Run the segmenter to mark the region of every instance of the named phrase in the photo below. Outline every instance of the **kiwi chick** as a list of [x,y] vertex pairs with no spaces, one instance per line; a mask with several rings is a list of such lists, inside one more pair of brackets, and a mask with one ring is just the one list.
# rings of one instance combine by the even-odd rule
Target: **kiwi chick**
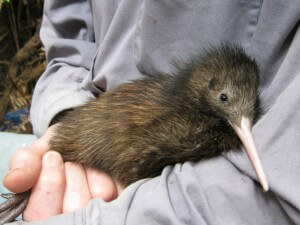
[[[102,94],[96,99],[67,113],[56,127],[55,134],[50,141],[50,149],[60,153],[66,161],[77,162],[89,167],[98,168],[107,172],[116,181],[124,187],[128,186],[138,180],[159,175],[165,166],[188,161],[197,161],[205,157],[211,157],[231,150],[238,149],[241,141],[249,156],[264,190],[268,190],[268,185],[260,163],[250,131],[258,111],[258,67],[254,60],[247,56],[241,47],[223,45],[210,48],[190,60],[173,75],[160,74],[143,79],[124,84],[113,90]],[[12,196],[6,203],[0,204],[0,224],[10,221],[24,210],[29,194],[20,193]],[[20,199],[26,199],[20,203]]]
[[61,153],[65,161],[72,161],[81,163],[86,166],[102,169],[109,174],[124,187],[140,179],[159,175],[165,166],[190,160],[195,161],[227,151],[238,148],[240,142],[229,122],[233,123],[243,114],[252,121],[256,112],[258,77],[258,71],[256,63],[244,53],[243,49],[236,47],[222,46],[210,49],[203,54],[194,58],[173,76],[160,74],[152,77],[124,84],[110,92],[103,93],[99,98],[71,111],[61,121],[55,132],[56,134],[50,142],[50,148]]

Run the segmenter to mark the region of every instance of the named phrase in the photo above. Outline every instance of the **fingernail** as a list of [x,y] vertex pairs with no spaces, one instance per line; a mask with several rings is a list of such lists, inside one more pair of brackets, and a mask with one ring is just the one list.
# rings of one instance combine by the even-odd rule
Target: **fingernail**
[[45,154],[43,158],[43,164],[47,166],[60,166],[62,164],[62,160],[59,154],[54,152],[49,152]]

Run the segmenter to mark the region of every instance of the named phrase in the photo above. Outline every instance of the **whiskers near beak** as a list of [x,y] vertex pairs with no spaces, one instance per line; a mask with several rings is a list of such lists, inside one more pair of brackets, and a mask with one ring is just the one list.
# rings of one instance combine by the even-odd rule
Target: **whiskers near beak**
[[232,125],[234,129],[241,141],[247,153],[248,157],[249,157],[255,171],[259,181],[262,187],[265,192],[268,191],[269,188],[267,180],[257,152],[256,148],[251,131],[251,125],[249,119],[245,117],[242,117],[238,124],[233,123]]

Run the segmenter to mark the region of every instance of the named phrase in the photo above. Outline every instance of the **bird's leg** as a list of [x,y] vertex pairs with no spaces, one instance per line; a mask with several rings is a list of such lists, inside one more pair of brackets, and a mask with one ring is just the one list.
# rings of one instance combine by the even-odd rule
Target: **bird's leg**
[[4,203],[0,204],[0,225],[2,225],[6,223],[14,221],[16,217],[23,213],[27,205],[30,193],[30,191],[28,191],[23,193],[15,194],[10,193],[0,194],[0,196],[6,199],[7,199]]

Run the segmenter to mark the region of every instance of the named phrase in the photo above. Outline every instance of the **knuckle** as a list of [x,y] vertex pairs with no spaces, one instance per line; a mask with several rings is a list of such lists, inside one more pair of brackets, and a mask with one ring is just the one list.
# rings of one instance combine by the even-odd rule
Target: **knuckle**
[[43,139],[41,138],[37,140],[31,145],[33,146],[30,146],[36,150],[36,151],[40,151],[43,152],[49,150],[49,143]]

